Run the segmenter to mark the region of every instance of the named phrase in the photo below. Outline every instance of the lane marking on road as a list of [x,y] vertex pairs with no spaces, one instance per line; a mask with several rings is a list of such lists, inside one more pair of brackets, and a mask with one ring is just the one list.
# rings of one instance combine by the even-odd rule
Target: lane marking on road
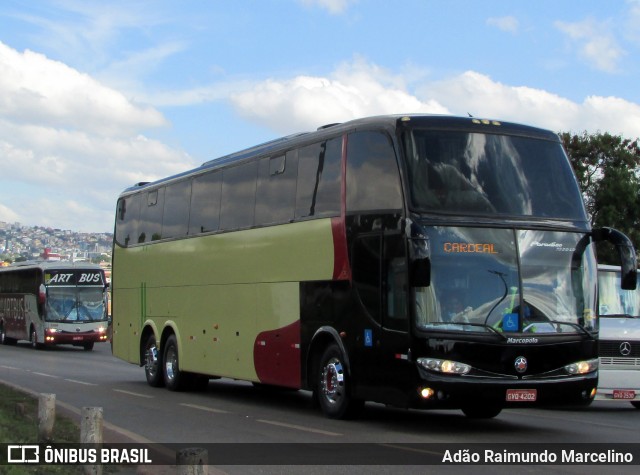
[[33,374],[56,379],[60,379],[61,378],[57,376],[44,373],[36,372],[35,371],[31,373]]
[[[578,424],[588,424],[594,426],[599,426],[609,428],[636,431],[635,427],[632,428],[628,427],[624,427],[617,424],[606,423],[597,421],[587,421],[582,418],[574,418],[561,415],[551,415],[549,410],[544,413],[541,411],[536,411],[536,417]],[[527,412],[512,410],[503,412],[506,414],[518,414],[526,417],[530,417]]]
[[91,383],[77,380],[71,379],[65,379],[65,381],[66,381],[78,384],[90,386],[97,386],[97,384],[95,383]]
[[229,412],[224,410],[217,409],[209,407],[192,404],[186,403],[180,403],[179,405],[191,408],[205,411],[215,413],[225,414],[229,414]]
[[16,370],[22,369],[20,368],[4,365],[0,365],[1,368]]
[[138,397],[147,398],[154,398],[154,396],[143,394],[125,390],[119,389],[113,389],[113,391],[129,395]]
[[280,422],[261,419],[257,419],[257,422],[273,425],[286,428],[308,432],[324,435],[331,436],[343,436],[343,434],[308,427],[290,424]]

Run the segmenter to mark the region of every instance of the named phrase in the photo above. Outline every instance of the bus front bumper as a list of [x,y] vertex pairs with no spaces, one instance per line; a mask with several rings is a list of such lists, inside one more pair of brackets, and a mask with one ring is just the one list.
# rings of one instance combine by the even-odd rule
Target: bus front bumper
[[584,375],[559,378],[501,379],[497,378],[438,375],[429,374],[428,377],[423,377],[416,391],[415,408],[461,408],[470,406],[487,405],[506,408],[551,406],[564,405],[587,405],[594,399],[598,382],[598,371]]

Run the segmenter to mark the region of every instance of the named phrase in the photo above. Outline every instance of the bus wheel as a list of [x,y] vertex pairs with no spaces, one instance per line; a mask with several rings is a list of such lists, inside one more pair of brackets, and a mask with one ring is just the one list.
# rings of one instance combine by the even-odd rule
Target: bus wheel
[[347,419],[357,417],[364,405],[364,401],[352,398],[350,392],[351,391],[349,377],[346,370],[342,353],[336,344],[330,344],[321,357],[318,372],[318,379],[316,389],[316,398],[323,412],[327,417],[335,419]]
[[15,339],[7,337],[4,329],[4,325],[0,323],[0,344],[5,345],[15,345],[17,341]]
[[30,339],[31,347],[35,349],[40,349],[42,345],[38,342],[36,333],[35,328],[31,329]]
[[163,372],[166,388],[172,391],[180,391],[187,388],[188,380],[188,375],[180,370],[179,366],[178,347],[177,341],[175,335],[171,335],[168,339],[165,345],[163,359]]
[[83,347],[85,351],[92,351],[94,347],[94,342],[83,343]]
[[501,407],[491,406],[468,406],[463,408],[462,407],[462,411],[468,418],[479,419],[488,419],[496,417],[500,413],[502,409]]
[[144,350],[144,363],[146,380],[149,385],[153,387],[160,387],[164,386],[164,381],[161,363],[160,354],[157,347],[155,335],[151,334],[146,340]]

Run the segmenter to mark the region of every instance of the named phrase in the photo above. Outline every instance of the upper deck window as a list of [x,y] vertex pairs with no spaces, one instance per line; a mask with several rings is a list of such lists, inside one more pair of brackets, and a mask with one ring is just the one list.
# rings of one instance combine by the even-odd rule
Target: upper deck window
[[409,175],[409,186],[412,207],[418,210],[457,214],[482,214],[582,220],[586,218],[581,196],[567,158],[559,142],[516,136],[474,133],[463,131],[443,131],[414,129],[403,134],[403,143]]

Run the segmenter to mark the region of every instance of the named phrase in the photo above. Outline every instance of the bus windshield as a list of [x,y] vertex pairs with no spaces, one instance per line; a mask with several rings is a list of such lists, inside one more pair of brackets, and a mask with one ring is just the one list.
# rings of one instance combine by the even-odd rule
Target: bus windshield
[[481,214],[579,220],[585,220],[585,213],[578,187],[560,142],[517,136],[439,130],[409,129],[403,135],[403,143],[409,175],[409,187],[412,206],[415,210],[451,214]]
[[596,288],[595,282],[596,268],[595,257],[590,247],[578,252],[580,234],[548,231],[452,227],[439,227],[425,228],[430,244],[432,272],[430,286],[415,288],[416,322],[419,329],[431,331],[464,331],[502,333],[581,333],[594,331],[598,328],[595,316]]
[[640,286],[635,290],[622,290],[620,287],[620,270],[616,271],[602,271],[598,273],[599,296],[599,315],[602,317],[631,317],[640,318]]
[[52,287],[47,290],[46,321],[71,322],[82,322],[97,321],[106,319],[104,289],[95,287]]

